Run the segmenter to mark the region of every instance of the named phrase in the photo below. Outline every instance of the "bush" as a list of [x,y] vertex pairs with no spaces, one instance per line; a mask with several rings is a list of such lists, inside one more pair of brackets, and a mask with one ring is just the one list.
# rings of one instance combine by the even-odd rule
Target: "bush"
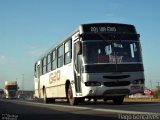
[[156,98],[160,98],[160,89],[159,89],[155,91],[154,97]]

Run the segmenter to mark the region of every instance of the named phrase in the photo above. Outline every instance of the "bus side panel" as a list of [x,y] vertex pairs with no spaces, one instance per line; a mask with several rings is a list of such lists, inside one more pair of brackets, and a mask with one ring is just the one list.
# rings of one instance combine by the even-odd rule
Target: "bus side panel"
[[[73,80],[74,77],[73,76],[72,64],[71,63],[66,65],[65,65],[59,68],[44,75],[40,77],[41,83],[41,89],[43,89],[43,85],[45,87],[47,96],[49,98],[53,97],[56,98],[62,98],[66,97],[65,84],[67,79],[68,81]],[[43,94],[43,90],[42,93]],[[43,95],[41,96],[43,97]]]

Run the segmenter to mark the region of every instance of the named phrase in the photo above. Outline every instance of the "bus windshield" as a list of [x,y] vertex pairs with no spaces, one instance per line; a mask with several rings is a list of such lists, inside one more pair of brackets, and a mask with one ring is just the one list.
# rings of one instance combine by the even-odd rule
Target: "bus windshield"
[[91,63],[98,64],[102,63],[113,64],[124,64],[142,62],[141,53],[141,48],[139,42],[137,41],[126,40],[122,41],[107,41],[101,40],[103,41],[97,40],[95,41],[91,41],[83,42],[83,55],[85,64],[93,64]]
[[10,85],[6,87],[6,89],[11,90],[17,90],[17,85]]

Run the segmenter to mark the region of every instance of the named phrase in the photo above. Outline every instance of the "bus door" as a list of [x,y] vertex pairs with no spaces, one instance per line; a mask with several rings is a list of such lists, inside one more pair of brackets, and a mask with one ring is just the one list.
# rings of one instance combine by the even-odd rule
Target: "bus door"
[[81,67],[82,63],[80,51],[81,51],[81,48],[80,41],[76,42],[74,44],[74,75],[75,85],[76,93],[82,93],[81,84]]

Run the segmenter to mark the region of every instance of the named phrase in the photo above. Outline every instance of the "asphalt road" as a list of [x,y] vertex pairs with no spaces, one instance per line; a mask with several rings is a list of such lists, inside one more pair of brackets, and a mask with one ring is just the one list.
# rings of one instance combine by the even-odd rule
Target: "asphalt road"
[[88,102],[84,104],[81,104],[77,106],[71,106],[69,105],[65,102],[56,102],[56,104],[45,104],[38,102],[31,102],[16,100],[0,100],[0,119],[5,120],[103,120],[101,119],[110,120],[133,120],[131,119],[138,120],[160,120],[160,103],[155,103],[135,102],[125,102],[124,104],[120,105],[115,105],[111,102],[107,103],[97,102],[98,103]]

